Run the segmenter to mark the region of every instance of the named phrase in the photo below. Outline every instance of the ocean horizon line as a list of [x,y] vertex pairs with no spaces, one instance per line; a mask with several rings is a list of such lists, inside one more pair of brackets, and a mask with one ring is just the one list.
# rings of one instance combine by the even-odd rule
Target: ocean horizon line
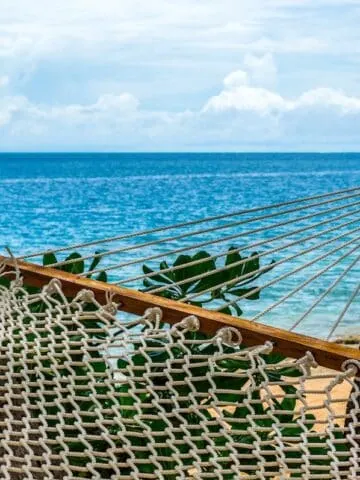
[[43,151],[42,150],[36,151],[4,151],[0,151],[0,156],[11,155],[195,155],[193,156],[200,155],[355,155],[360,154],[360,146],[358,150],[333,150],[329,151],[313,150],[263,150],[226,150],[212,151],[204,150],[194,151],[158,150],[124,151],[110,150],[112,151],[100,150],[68,150],[60,151],[55,150]]

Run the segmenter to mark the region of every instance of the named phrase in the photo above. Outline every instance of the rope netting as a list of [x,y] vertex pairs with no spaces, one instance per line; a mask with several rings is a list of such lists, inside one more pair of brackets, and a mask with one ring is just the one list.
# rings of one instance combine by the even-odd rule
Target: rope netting
[[106,304],[98,304],[91,290],[83,290],[74,298],[65,298],[59,280],[54,279],[41,290],[24,286],[19,271],[10,276],[8,272],[0,278],[0,477],[8,480],[95,479],[99,480],[174,479],[357,479],[360,475],[359,457],[360,433],[358,365],[347,362],[340,373],[317,367],[311,352],[296,361],[274,353],[270,342],[249,348],[242,344],[241,331],[226,326],[210,337],[200,332],[197,317],[190,316],[170,327],[159,308],[145,310],[143,316],[130,318],[119,312],[110,294]]

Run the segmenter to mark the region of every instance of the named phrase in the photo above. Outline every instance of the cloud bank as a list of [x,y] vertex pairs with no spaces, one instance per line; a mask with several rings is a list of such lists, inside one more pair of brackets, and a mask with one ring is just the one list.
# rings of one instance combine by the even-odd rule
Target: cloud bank
[[53,0],[49,9],[47,0],[1,0],[0,17],[0,150],[315,150],[352,150],[360,148],[360,134],[357,130],[360,96],[359,56],[360,50],[360,0],[253,0],[246,2],[235,0],[192,1],[156,0],[149,2],[139,0]]
[[[117,94],[103,94],[94,103],[59,105],[52,106],[32,102],[24,96],[0,96],[0,130],[4,149],[21,150],[42,150],[55,149],[82,150],[238,150],[288,149],[333,149],[339,144],[352,148],[360,143],[360,134],[357,127],[360,119],[360,97],[352,96],[340,90],[325,87],[308,90],[293,98],[284,96],[269,87],[276,83],[277,70],[272,55],[261,56],[246,55],[241,68],[228,74],[216,94],[208,98],[201,108],[176,112],[145,109],[137,97],[129,92]],[[8,81],[5,77],[1,82],[4,87]]]

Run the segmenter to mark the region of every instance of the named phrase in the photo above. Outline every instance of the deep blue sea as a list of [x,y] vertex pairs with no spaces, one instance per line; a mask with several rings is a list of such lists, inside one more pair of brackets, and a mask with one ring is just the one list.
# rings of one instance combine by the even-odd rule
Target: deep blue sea
[[8,245],[17,256],[42,249],[82,242],[195,219],[253,207],[360,185],[360,154],[316,154],[264,153],[164,154],[0,154],[0,203],[1,211],[0,234],[0,246]]

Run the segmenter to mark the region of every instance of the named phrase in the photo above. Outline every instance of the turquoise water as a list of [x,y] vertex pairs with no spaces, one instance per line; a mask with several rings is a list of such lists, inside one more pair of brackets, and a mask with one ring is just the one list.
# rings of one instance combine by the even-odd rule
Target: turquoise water
[[0,228],[0,245],[9,245],[17,253],[31,252],[35,249],[85,241],[91,239],[193,219],[225,212],[349,187],[360,184],[360,155],[355,154],[120,154],[1,154],[0,159],[0,202],[2,218]]
[[[309,154],[0,154],[0,203],[1,209],[0,246],[8,245],[17,256],[37,250],[87,241],[238,210],[360,185],[360,154]],[[318,313],[317,319],[323,323],[327,321],[328,308]],[[344,300],[346,291],[333,298],[339,308]],[[248,314],[256,314],[255,302],[248,302]],[[264,302],[276,299],[279,291],[270,294]],[[297,313],[299,299],[291,305]],[[269,316],[269,322],[275,323],[275,316]],[[358,309],[352,317],[358,319]]]

